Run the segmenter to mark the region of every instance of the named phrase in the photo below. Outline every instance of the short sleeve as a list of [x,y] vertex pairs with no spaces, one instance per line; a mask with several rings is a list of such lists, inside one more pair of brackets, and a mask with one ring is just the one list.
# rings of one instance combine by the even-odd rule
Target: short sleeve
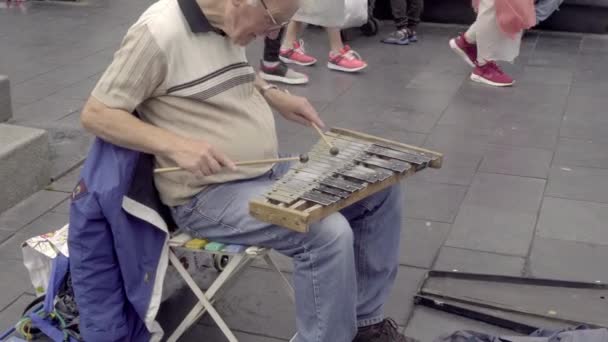
[[108,107],[133,112],[137,106],[157,93],[166,73],[167,66],[164,54],[146,25],[138,25],[129,29],[119,49],[115,54],[112,62],[106,70],[92,92],[92,96],[99,100]]

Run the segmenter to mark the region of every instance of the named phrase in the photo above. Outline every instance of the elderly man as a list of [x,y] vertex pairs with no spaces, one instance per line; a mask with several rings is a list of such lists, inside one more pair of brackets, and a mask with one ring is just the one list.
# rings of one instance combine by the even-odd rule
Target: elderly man
[[[154,155],[156,167],[180,166],[184,171],[155,175],[155,183],[163,203],[169,207],[178,226],[196,236],[226,243],[258,245],[268,247],[293,258],[296,307],[297,342],[407,341],[392,320],[384,317],[383,308],[397,272],[402,200],[398,188],[392,188],[364,200],[311,226],[310,232],[303,234],[256,220],[248,214],[248,200],[263,193],[290,167],[285,164],[236,167],[235,161],[276,158],[278,154],[274,119],[270,106],[287,119],[306,125],[313,123],[323,126],[321,119],[306,99],[288,94],[258,78],[246,59],[244,46],[259,36],[275,37],[297,9],[296,0],[160,0],[151,6],[128,31],[113,61],[100,79],[82,113],[82,122],[85,128],[104,140],[120,146]],[[140,118],[132,114],[136,109]]]

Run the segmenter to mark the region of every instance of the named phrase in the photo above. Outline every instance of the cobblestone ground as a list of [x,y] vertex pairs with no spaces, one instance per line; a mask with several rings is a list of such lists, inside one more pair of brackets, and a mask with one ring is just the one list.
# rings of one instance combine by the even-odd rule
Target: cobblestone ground
[[[608,281],[608,234],[608,122],[607,115],[608,70],[604,64],[608,43],[604,37],[533,32],[525,36],[522,54],[516,64],[505,67],[519,82],[511,89],[495,89],[473,84],[468,79],[469,68],[448,49],[447,40],[463,28],[424,24],[420,30],[420,43],[405,47],[380,45],[378,37],[354,37],[351,44],[371,65],[362,75],[342,74],[326,70],[327,41],[322,31],[310,28],[305,37],[309,51],[320,58],[321,64],[305,70],[312,80],[308,86],[290,88],[292,92],[309,97],[329,125],[338,125],[441,151],[446,155],[444,168],[419,174],[406,182],[406,217],[403,227],[401,267],[387,311],[409,334],[428,342],[441,333],[466,328],[494,332],[498,329],[430,310],[412,307],[412,297],[428,269],[432,269],[591,281]],[[79,174],[76,167],[86,154],[91,138],[79,127],[78,112],[131,22],[152,1],[136,0],[109,0],[80,5],[44,3],[8,8],[0,1],[0,74],[8,74],[13,86],[14,124],[49,129],[55,183],[0,216],[0,330],[9,326],[33,295],[18,248],[26,238],[61,227],[68,219],[68,196]],[[293,307],[282,294],[275,275],[261,267],[251,269],[217,306],[243,341],[286,341],[294,332]],[[281,147],[288,152],[304,152],[317,140],[315,133],[278,120]],[[169,331],[194,299],[184,290],[165,304],[159,317]],[[182,341],[223,341],[219,332],[206,317],[185,336]],[[248,49],[251,63],[257,66],[262,51],[259,41]],[[389,23],[384,23],[381,35],[390,29]],[[286,270],[290,269],[288,260],[283,260]]]

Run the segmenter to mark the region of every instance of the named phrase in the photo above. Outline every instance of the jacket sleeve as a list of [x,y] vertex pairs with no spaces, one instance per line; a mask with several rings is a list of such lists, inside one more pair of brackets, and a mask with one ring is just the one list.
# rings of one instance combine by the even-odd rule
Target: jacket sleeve
[[104,217],[98,201],[94,194],[85,194],[73,200],[70,212],[70,223],[68,240],[70,263],[70,269],[75,297],[80,312],[80,330],[86,342],[102,342],[127,341],[129,333],[127,306],[123,282],[114,249],[113,237],[108,222]]

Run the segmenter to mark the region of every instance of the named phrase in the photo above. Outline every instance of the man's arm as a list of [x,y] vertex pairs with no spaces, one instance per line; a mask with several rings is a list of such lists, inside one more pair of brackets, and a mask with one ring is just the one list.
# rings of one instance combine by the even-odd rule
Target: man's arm
[[106,106],[94,97],[90,97],[83,109],[81,116],[81,123],[86,130],[103,139],[114,144],[127,148],[155,155],[169,156],[174,148],[184,142],[182,138],[164,129],[156,127],[144,122],[136,117],[132,114],[120,109],[113,109]]
[[234,163],[222,153],[216,150],[205,141],[183,137],[167,130],[144,122],[130,113],[123,110],[109,108],[94,97],[90,97],[82,112],[81,121],[86,130],[103,139],[114,144],[127,148],[151,154],[163,156],[175,162],[175,164],[199,176],[210,175],[221,171],[223,166],[235,169]]
[[[313,121],[318,127],[324,127],[325,125],[314,108],[306,98],[290,94],[287,92],[277,89],[270,89],[262,93],[270,106],[278,111],[287,119],[309,127]],[[258,75],[257,73],[255,81],[255,85],[258,90],[261,90],[269,84]]]

